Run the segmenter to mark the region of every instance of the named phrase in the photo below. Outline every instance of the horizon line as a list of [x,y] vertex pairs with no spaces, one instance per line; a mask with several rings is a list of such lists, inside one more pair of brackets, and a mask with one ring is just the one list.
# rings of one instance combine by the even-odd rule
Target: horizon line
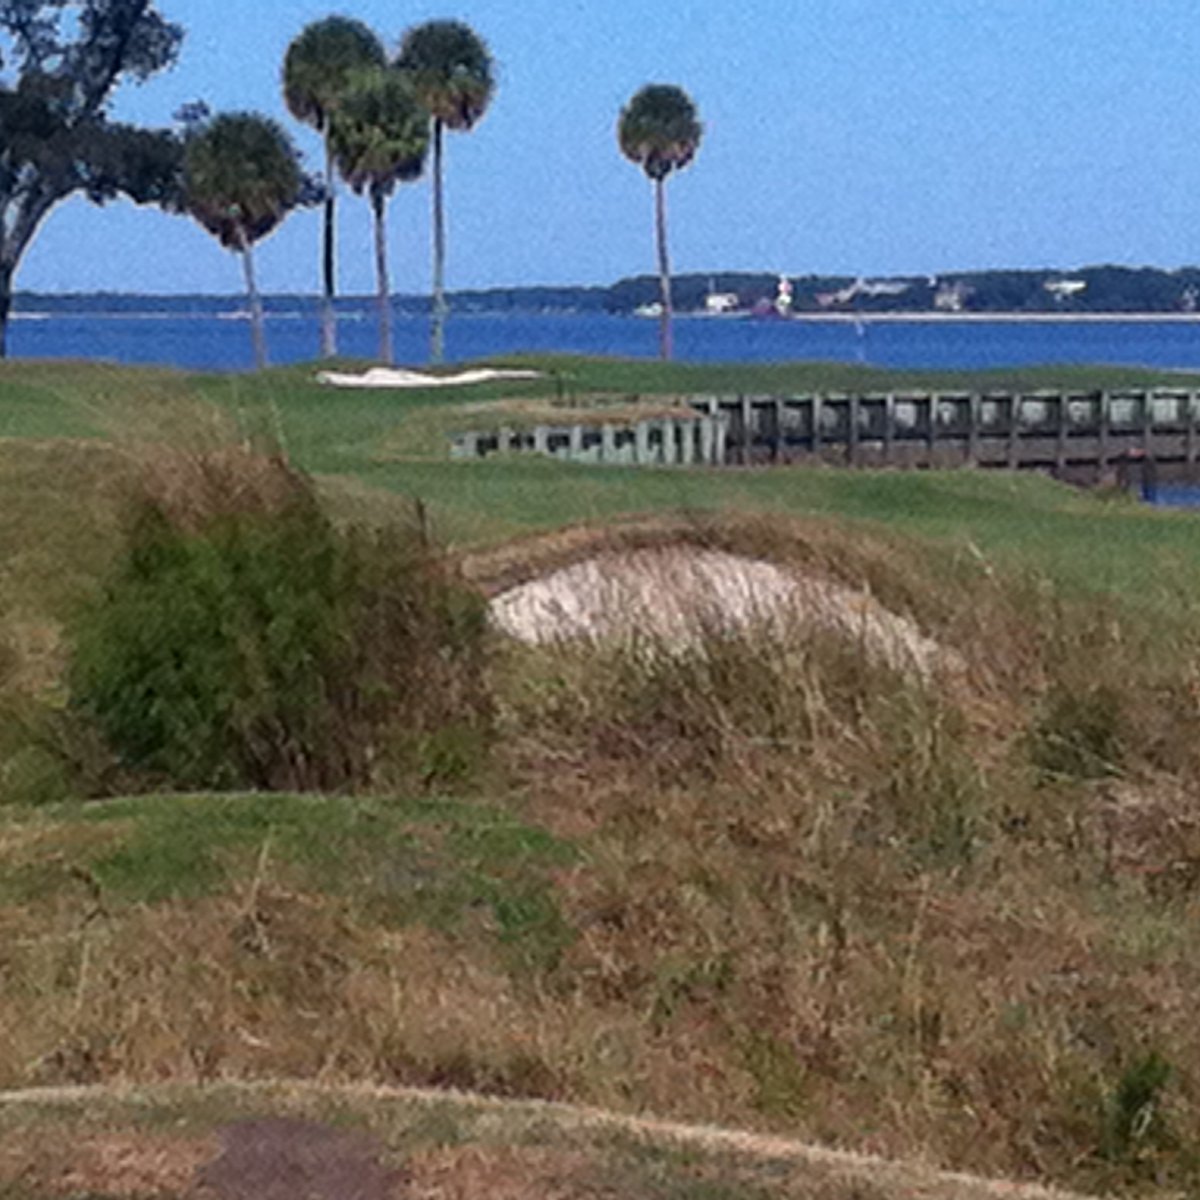
[[[868,273],[847,271],[792,273],[760,268],[703,269],[671,272],[672,280],[700,277],[745,276],[783,277],[793,280],[920,280],[996,274],[1070,274],[1101,270],[1137,272],[1148,271],[1171,275],[1200,270],[1200,262],[1169,267],[1146,264],[1134,265],[1106,262],[1096,262],[1072,267],[984,267],[953,270]],[[100,297],[105,296],[173,299],[190,298],[221,299],[244,298],[244,291],[177,291],[129,290],[102,287],[87,289],[56,290],[15,288],[11,297]],[[642,272],[605,283],[521,283],[466,286],[448,290],[449,295],[513,291],[598,291],[609,290],[625,282],[658,279],[654,272]],[[307,291],[262,291],[262,297],[320,298],[319,290]],[[393,292],[388,294],[392,300],[432,300],[432,292]],[[377,300],[376,292],[342,292],[335,300]]]

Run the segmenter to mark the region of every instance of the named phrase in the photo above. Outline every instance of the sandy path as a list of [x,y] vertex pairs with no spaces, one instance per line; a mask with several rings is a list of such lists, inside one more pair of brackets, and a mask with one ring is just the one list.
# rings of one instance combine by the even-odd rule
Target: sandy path
[[182,1095],[202,1096],[209,1100],[222,1093],[269,1098],[272,1093],[287,1098],[337,1098],[358,1101],[395,1101],[417,1105],[454,1105],[476,1112],[492,1112],[528,1126],[548,1121],[565,1131],[616,1133],[757,1159],[817,1166],[832,1174],[895,1189],[897,1200],[1070,1200],[1095,1199],[1035,1184],[989,1179],[915,1163],[830,1148],[773,1135],[638,1116],[558,1102],[506,1100],[478,1093],[446,1089],[391,1087],[371,1085],[324,1085],[302,1081],[265,1080],[248,1082],[235,1081],[189,1088],[168,1085],[148,1087],[69,1086],[37,1088],[0,1092],[0,1106],[64,1107],[81,1106],[103,1099],[131,1104],[169,1101]]

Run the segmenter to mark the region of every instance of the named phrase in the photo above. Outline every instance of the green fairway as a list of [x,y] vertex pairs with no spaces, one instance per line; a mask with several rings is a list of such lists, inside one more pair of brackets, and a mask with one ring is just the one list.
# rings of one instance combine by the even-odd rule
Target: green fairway
[[952,541],[967,553],[994,556],[1008,565],[1033,569],[1073,585],[1138,595],[1179,577],[1200,584],[1200,523],[1192,514],[1151,511],[1131,501],[1106,501],[1038,476],[972,472],[842,472],[835,469],[728,470],[610,468],[521,460],[465,464],[397,463],[359,468],[358,476],[376,487],[422,499],[437,517],[439,532],[452,543],[480,543],[528,531],[643,512],[735,510],[835,516],[881,524],[905,533]]
[[[163,442],[191,446],[248,438],[281,445],[297,464],[325,479],[328,491],[357,514],[394,514],[397,500],[422,500],[440,534],[454,546],[478,546],[521,533],[638,512],[736,510],[839,516],[954,543],[968,553],[1035,570],[1076,587],[1116,591],[1138,598],[1200,585],[1195,516],[1154,511],[1054,483],[1040,476],[999,472],[889,472],[791,468],[722,471],[597,467],[521,458],[464,463],[448,460],[448,435],[455,429],[541,419],[599,404],[631,406],[710,392],[783,392],[941,388],[1196,386],[1192,377],[1122,369],[1063,367],[964,373],[907,373],[840,364],[694,365],[553,356],[506,358],[504,365],[541,370],[544,379],[409,391],[337,390],[316,383],[313,365],[275,369],[259,375],[199,375],[81,363],[13,362],[0,365],[0,428],[7,436],[0,459],[0,544],[7,562],[0,590],[19,597],[32,588],[54,608],[73,592],[72,576],[92,571],[103,551],[109,526],[101,458],[52,442],[62,438],[109,442],[122,458],[131,447]],[[65,587],[45,577],[44,546],[52,546]]]

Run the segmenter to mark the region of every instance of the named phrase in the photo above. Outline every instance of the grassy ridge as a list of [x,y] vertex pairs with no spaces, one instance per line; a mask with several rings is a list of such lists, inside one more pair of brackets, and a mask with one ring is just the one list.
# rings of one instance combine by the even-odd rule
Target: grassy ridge
[[[109,916],[140,906],[197,900],[232,893],[247,879],[269,877],[295,887],[342,897],[364,920],[389,928],[421,923],[441,932],[455,931],[472,914],[480,914],[500,945],[532,960],[552,962],[571,935],[547,888],[546,870],[571,864],[578,855],[571,845],[494,807],[433,796],[400,801],[257,794],[145,797],[84,807],[70,805],[0,811],[0,840],[6,868],[0,887],[0,903],[36,909],[54,902],[83,881],[103,898]],[[34,857],[21,847],[36,846]]]

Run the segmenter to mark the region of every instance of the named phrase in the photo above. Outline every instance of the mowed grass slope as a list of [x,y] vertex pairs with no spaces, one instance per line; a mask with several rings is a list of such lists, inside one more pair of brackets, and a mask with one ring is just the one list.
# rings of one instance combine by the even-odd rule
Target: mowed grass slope
[[[311,367],[277,369],[258,376],[205,376],[70,363],[0,363],[0,427],[10,439],[0,455],[0,513],[8,513],[12,531],[0,535],[5,557],[28,552],[24,521],[36,521],[37,537],[80,546],[85,567],[102,551],[105,495],[94,494],[88,481],[99,470],[85,451],[45,444],[62,438],[115,445],[114,464],[148,442],[193,447],[240,439],[281,445],[296,463],[325,480],[331,500],[349,515],[390,520],[412,499],[425,504],[438,534],[453,546],[481,546],[521,533],[634,513],[670,510],[818,513],[883,524],[902,532],[952,541],[968,554],[980,554],[1087,589],[1115,590],[1137,599],[1198,585],[1194,517],[1112,502],[1037,477],[996,472],[845,472],[837,470],[732,470],[599,468],[525,459],[461,463],[448,460],[448,431],[556,411],[560,405],[660,403],[693,392],[734,391],[1003,387],[1191,386],[1191,377],[1116,369],[1048,367],[1011,372],[917,374],[831,364],[690,366],[559,357],[505,360],[546,372],[545,380],[395,392],[338,390],[315,384]],[[82,505],[70,493],[75,486],[85,488]]]

